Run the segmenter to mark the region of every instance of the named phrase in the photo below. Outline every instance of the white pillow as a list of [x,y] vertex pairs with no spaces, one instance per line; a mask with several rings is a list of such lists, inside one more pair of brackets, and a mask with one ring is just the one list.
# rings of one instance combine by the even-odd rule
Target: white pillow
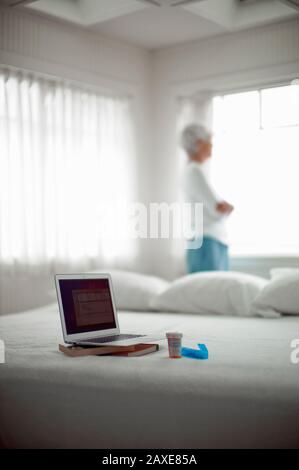
[[291,268],[285,267],[283,268],[275,268],[271,269],[270,273],[271,279],[276,279],[284,277],[290,275],[295,274],[299,274],[299,269],[297,268]]
[[151,303],[154,298],[169,286],[169,282],[157,277],[142,274],[134,272],[118,270],[98,270],[92,273],[97,273],[106,272],[111,274],[113,290],[115,297],[116,308],[124,310],[142,310],[140,311],[152,310]]
[[258,315],[267,316],[280,316],[280,314],[288,314],[299,315],[299,272],[296,273],[286,274],[273,279],[269,283],[254,301],[252,307],[252,312]]
[[173,282],[170,286],[154,299],[152,305],[154,309],[167,311],[188,312],[202,314],[212,314],[229,315],[246,316],[250,314],[250,307],[252,302],[268,282],[265,279],[247,274],[235,272],[202,272],[185,276]]

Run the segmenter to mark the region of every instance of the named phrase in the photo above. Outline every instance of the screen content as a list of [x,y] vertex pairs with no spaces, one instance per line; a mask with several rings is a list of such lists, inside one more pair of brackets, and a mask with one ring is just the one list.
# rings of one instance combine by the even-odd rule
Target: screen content
[[59,281],[61,295],[67,333],[72,334],[115,328],[116,326],[111,296],[108,279],[85,279],[79,280],[65,279]]

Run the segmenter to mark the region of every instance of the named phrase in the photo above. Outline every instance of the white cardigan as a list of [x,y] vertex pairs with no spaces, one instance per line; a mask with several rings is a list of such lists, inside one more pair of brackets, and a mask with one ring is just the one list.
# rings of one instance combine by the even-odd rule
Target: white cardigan
[[[228,238],[226,224],[227,215],[219,213],[216,208],[217,204],[223,200],[216,193],[210,183],[203,169],[201,164],[191,161],[186,166],[183,177],[183,188],[186,202],[203,204],[203,235],[208,236],[217,240],[224,244],[228,245]],[[199,237],[202,234],[198,234]]]

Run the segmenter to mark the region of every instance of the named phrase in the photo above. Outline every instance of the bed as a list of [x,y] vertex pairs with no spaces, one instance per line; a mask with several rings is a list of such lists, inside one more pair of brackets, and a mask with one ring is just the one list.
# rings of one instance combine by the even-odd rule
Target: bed
[[2,448],[243,448],[286,448],[299,447],[299,365],[290,363],[291,340],[299,336],[299,317],[286,316],[278,319],[244,318],[151,312],[119,312],[120,329],[138,333],[163,332],[170,329],[183,331],[185,345],[195,346],[198,341],[208,344],[210,359],[206,361],[183,358],[179,360],[168,360],[165,341],[160,341],[160,352],[136,358],[114,357],[95,357],[69,358],[58,351],[58,343],[62,341],[58,309],[56,304],[39,309],[0,317],[1,335],[5,342],[6,362],[0,365],[0,444]]

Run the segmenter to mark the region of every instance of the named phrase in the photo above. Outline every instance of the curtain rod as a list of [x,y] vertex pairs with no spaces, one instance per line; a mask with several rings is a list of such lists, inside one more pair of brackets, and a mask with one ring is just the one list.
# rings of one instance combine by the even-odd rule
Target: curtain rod
[[261,83],[254,85],[241,87],[237,87],[232,89],[228,89],[218,90],[213,94],[215,95],[232,94],[237,94],[237,93],[254,91],[258,90],[259,91],[263,89],[272,88],[276,88],[278,87],[291,85],[292,81],[293,80],[283,80],[281,81],[277,81]]
[[35,77],[44,79],[55,82],[59,82],[72,85],[91,92],[97,93],[101,93],[107,96],[107,97],[132,98],[133,94],[128,92],[123,92],[119,91],[115,92],[113,89],[106,87],[94,85],[81,81],[67,78],[56,75],[25,68],[23,67],[18,67],[2,63],[0,63],[0,69],[4,70],[5,69],[15,72],[22,72]]
[[216,96],[220,96],[228,94],[236,94],[244,92],[259,91],[263,89],[280,87],[281,86],[286,86],[291,85],[294,78],[292,78],[279,81],[267,81],[263,83],[260,82],[249,86],[243,86],[231,88],[204,90],[184,95],[182,94],[178,96],[178,99],[187,99],[200,97],[209,90],[210,95],[214,97]]

